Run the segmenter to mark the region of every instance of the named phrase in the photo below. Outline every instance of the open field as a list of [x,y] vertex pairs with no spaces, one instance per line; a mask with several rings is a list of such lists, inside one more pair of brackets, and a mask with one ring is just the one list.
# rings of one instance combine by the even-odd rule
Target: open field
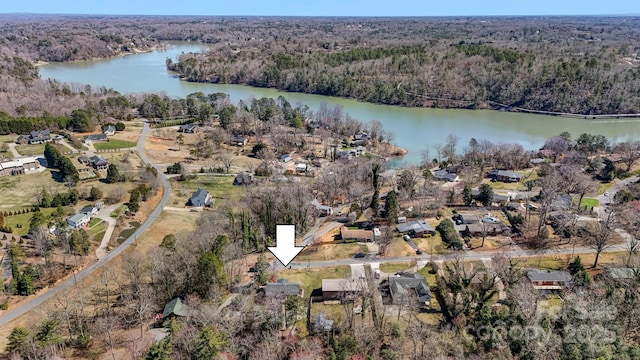
[[365,245],[354,243],[340,243],[336,244],[324,244],[316,246],[307,246],[296,258],[297,262],[310,261],[319,261],[335,259],[340,259],[353,258],[356,253],[368,253],[367,246]]
[[238,200],[243,192],[245,191],[245,187],[241,186],[233,186],[234,176],[228,176],[204,175],[202,176],[197,176],[193,179],[185,181],[179,181],[172,179],[171,184],[173,192],[169,202],[169,206],[184,207],[188,201],[192,193],[200,187],[210,192],[215,201],[213,206],[216,207],[222,203],[221,199]]
[[[13,234],[17,234],[23,236],[27,234],[29,230],[29,226],[30,220],[34,213],[30,212],[24,214],[9,216],[5,217],[5,223],[13,229]],[[40,210],[43,215],[48,219],[51,214],[57,209],[54,208],[41,208]]]
[[128,148],[135,147],[137,143],[128,141],[115,139],[109,139],[109,141],[105,142],[98,142],[94,143],[94,147],[98,150],[106,150],[115,149]]
[[[351,278],[351,268],[348,266],[339,266],[337,267],[331,267],[316,269],[286,269],[281,271],[277,274],[277,278],[284,278],[293,283],[298,283],[304,290],[304,295],[309,297],[314,289],[320,289],[322,285],[322,279],[332,279]],[[271,279],[275,281],[277,279]]]
[[[20,155],[24,156],[28,156],[42,154],[44,153],[45,144],[36,144],[32,145],[26,144],[24,145],[17,145],[16,144],[15,149]],[[65,148],[64,149],[68,151],[68,150],[69,149]]]
[[42,172],[35,172],[23,175],[13,176],[6,176],[0,177],[0,205],[0,211],[10,211],[32,206],[36,203],[37,195],[44,189],[50,192],[65,192],[66,188],[64,184],[56,182],[53,178],[50,170],[47,169]]
[[196,213],[181,211],[174,211],[164,210],[151,227],[143,233],[138,240],[136,245],[136,249],[146,254],[149,250],[159,246],[164,236],[171,234],[177,235],[178,242],[183,240],[185,236],[194,230],[196,220],[200,217],[201,213]]

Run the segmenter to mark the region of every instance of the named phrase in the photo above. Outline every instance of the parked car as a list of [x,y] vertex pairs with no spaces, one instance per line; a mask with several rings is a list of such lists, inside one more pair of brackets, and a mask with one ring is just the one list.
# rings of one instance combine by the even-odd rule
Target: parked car
[[366,254],[362,253],[358,253],[356,254],[355,254],[354,258],[365,258],[366,256]]
[[420,249],[417,249],[416,252],[417,255],[422,255],[423,253],[424,252]]
[[406,241],[410,241],[411,239],[412,238],[408,235],[406,233],[403,237],[404,240]]

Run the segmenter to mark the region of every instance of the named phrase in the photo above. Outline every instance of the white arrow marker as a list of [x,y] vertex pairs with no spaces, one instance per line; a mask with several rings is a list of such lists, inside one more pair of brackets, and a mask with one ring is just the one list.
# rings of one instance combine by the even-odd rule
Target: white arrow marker
[[268,249],[282,264],[285,268],[304,248],[304,246],[295,246],[295,225],[276,225],[276,247],[268,247]]

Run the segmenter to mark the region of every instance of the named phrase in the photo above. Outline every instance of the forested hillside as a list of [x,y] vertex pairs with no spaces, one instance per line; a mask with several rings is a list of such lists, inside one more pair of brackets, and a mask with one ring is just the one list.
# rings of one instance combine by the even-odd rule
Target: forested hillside
[[[486,107],[519,107],[536,110],[585,114],[640,113],[640,59],[637,55],[640,45],[640,28],[635,18],[478,18],[460,19],[446,18],[442,19],[275,19],[242,23],[230,21],[221,22],[217,27],[223,32],[207,54],[184,54],[178,63],[167,62],[168,68],[178,72],[188,81],[223,83],[239,83],[262,87],[273,87],[290,91],[347,97],[369,102],[413,106],[481,108]],[[229,31],[238,34],[235,40],[225,36]]]
[[[38,115],[46,108],[57,115],[63,113],[61,101],[51,102],[51,95],[88,92],[84,86],[54,84],[37,81],[37,69],[32,65],[42,61],[67,61],[103,58],[153,49],[169,40],[203,41],[211,47],[207,54],[184,54],[177,63],[168,58],[167,66],[189,81],[246,84],[262,87],[274,87],[290,91],[347,97],[369,102],[410,106],[481,108],[502,108],[518,107],[535,110],[587,114],[609,114],[640,113],[640,20],[634,17],[395,18],[271,18],[48,16],[23,15],[1,18],[0,35],[0,110],[12,114],[19,105],[26,105],[26,115]],[[29,94],[19,100],[9,95],[16,92]],[[49,105],[45,107],[28,98],[38,98]],[[80,107],[81,101],[74,99],[72,108]]]

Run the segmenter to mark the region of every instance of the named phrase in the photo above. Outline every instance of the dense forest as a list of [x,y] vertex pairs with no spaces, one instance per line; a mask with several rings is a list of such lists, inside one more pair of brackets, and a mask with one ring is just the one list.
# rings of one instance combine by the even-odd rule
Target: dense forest
[[[640,71],[637,53],[640,48],[640,28],[634,18],[552,18],[339,19],[276,19],[243,23],[224,21],[215,26],[223,34],[206,54],[183,54],[177,63],[167,60],[167,66],[191,82],[238,83],[262,87],[273,87],[290,91],[355,98],[367,102],[412,106],[481,108],[503,108],[517,107],[536,110],[585,114],[640,113]],[[232,30],[239,35],[234,39],[223,36]]]
[[[10,114],[21,111],[29,115],[41,115],[45,110],[56,115],[65,114],[64,103],[73,103],[72,109],[79,107],[91,97],[104,95],[109,89],[94,89],[78,84],[64,84],[38,80],[36,64],[40,62],[86,60],[151,50],[170,41],[199,41],[209,44],[210,50],[204,54],[183,54],[177,63],[168,58],[167,66],[189,81],[246,84],[292,91],[354,98],[368,102],[412,106],[513,109],[517,107],[534,110],[586,114],[613,114],[640,113],[640,28],[638,19],[633,17],[367,18],[236,18],[220,17],[52,16],[20,15],[2,17],[0,28],[0,109]],[[23,92],[23,97],[10,96]]]

